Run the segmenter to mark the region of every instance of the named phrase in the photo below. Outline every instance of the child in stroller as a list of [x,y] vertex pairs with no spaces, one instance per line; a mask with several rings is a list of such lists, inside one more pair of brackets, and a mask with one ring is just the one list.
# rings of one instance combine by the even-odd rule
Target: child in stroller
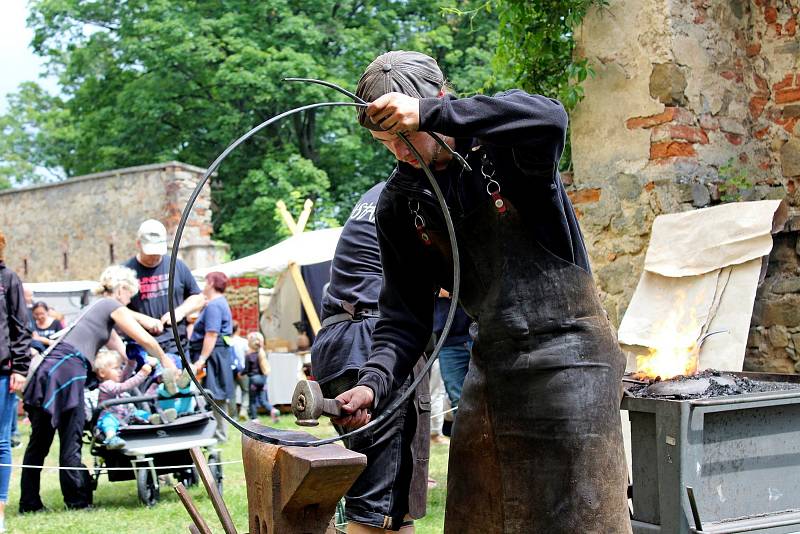
[[[100,381],[98,397],[98,402],[128,396],[129,391],[140,386],[151,373],[153,367],[151,363],[147,363],[142,366],[138,373],[133,374],[135,362],[129,358],[123,370],[121,355],[115,351],[107,350],[99,352],[95,360],[95,372]],[[145,410],[138,409],[132,404],[118,404],[104,409],[99,416],[97,422],[97,428],[105,437],[103,443],[107,449],[112,450],[120,449],[125,447],[125,441],[118,436],[119,429],[122,425],[130,423],[140,423],[161,424],[163,418],[158,414],[152,414]],[[167,409],[162,411],[165,422],[172,422],[177,416],[175,409]]]

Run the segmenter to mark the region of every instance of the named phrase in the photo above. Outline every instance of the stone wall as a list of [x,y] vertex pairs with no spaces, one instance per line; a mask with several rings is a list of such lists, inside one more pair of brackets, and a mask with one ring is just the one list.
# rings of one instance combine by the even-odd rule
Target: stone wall
[[[795,216],[800,208],[800,59],[800,35],[796,32],[800,1],[738,0],[611,0],[607,9],[592,9],[577,35],[578,53],[590,59],[597,73],[585,83],[586,97],[572,117],[573,173],[564,176],[588,242],[598,284],[612,320],[618,325],[638,281],[653,219],[660,214],[688,210],[728,201],[786,198]],[[758,294],[746,366],[752,369],[794,370],[794,334],[800,333],[799,295],[795,221],[776,240],[768,277]]]
[[[169,162],[115,170],[73,178],[66,181],[0,192],[0,226],[7,238],[6,261],[26,282],[40,282],[85,279],[94,280],[108,264],[123,262],[135,254],[136,231],[143,220],[153,218],[162,221],[168,229],[170,244],[186,201],[205,170],[178,162]],[[209,192],[205,187],[184,230],[180,256],[192,268],[217,264],[224,246],[211,240],[212,230]]]

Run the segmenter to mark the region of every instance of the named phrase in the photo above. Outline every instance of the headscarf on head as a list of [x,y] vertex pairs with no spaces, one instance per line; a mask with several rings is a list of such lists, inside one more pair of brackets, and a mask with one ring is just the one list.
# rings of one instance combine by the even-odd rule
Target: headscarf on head
[[[444,77],[435,59],[418,52],[398,50],[382,54],[371,63],[360,78],[356,92],[357,96],[368,102],[372,102],[384,94],[391,92],[398,92],[416,98],[427,98],[438,97],[445,82]],[[358,120],[361,125],[372,130],[380,131],[384,129],[373,123],[367,115],[365,108],[358,108]]]

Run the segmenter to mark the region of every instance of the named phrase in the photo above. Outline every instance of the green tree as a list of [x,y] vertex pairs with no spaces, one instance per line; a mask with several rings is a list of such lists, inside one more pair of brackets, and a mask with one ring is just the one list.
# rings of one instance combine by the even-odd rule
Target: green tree
[[[497,21],[492,15],[473,23],[442,11],[443,2],[424,0],[316,0],[222,1],[114,0],[33,0],[29,24],[35,31],[33,46],[59,78],[61,95],[53,98],[34,85],[27,85],[12,97],[9,113],[2,118],[0,184],[36,180],[35,168],[68,177],[120,167],[175,159],[206,167],[229,143],[253,126],[289,108],[316,101],[345,99],[337,93],[322,87],[281,82],[287,76],[323,78],[353,89],[362,69],[380,52],[398,48],[422,50],[437,58],[457,90],[465,94],[494,90],[503,85],[494,75],[491,64],[497,40]],[[358,195],[387,174],[393,163],[357,124],[351,108],[310,111],[261,132],[226,159],[212,185],[215,236],[230,243],[234,256],[251,253],[277,241],[284,232],[275,212],[275,201],[282,199],[296,212],[307,196],[317,201],[311,227],[343,220]]]

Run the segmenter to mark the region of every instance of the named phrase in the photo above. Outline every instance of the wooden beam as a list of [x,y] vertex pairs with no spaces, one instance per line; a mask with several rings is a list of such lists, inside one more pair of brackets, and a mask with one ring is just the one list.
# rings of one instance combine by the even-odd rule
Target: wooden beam
[[290,262],[288,268],[297,289],[314,335],[318,333],[321,328],[320,321],[301,273],[299,266],[295,262]]
[[276,207],[279,213],[283,219],[285,224],[289,230],[292,235],[297,235],[297,225],[292,215],[288,210],[286,204],[281,200],[276,201]]
[[303,209],[297,221],[296,226],[297,231],[295,235],[302,233],[304,231],[310,216],[313,205],[313,201],[309,199],[306,199]]

